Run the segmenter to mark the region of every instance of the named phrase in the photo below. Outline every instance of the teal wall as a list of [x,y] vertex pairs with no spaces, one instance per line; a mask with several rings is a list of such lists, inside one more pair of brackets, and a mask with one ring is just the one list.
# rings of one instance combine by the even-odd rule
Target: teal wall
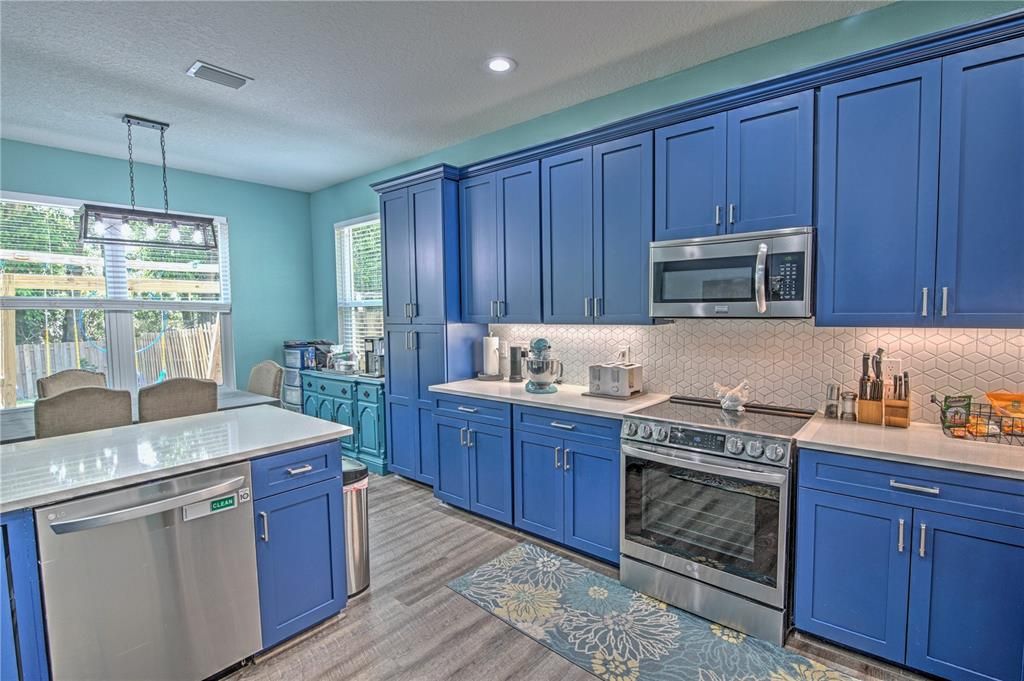
[[831,60],[1024,7],[1024,2],[978,2],[900,2],[756,47],[564,109],[315,192],[311,198],[315,327],[317,336],[332,338],[337,336],[333,223],[377,212],[377,197],[368,184],[439,162],[464,165],[573,134],[665,106],[792,72]]
[[[237,384],[245,387],[251,366],[264,359],[282,360],[281,341],[287,339],[313,335],[312,284],[309,267],[311,252],[309,194],[213,176],[171,169],[168,178],[170,203],[172,210],[223,216],[229,220],[232,300],[232,317]],[[103,203],[129,204],[127,163],[123,160],[8,140],[0,140],[0,189]],[[161,170],[157,166],[136,164],[137,205],[148,207],[162,207]]]

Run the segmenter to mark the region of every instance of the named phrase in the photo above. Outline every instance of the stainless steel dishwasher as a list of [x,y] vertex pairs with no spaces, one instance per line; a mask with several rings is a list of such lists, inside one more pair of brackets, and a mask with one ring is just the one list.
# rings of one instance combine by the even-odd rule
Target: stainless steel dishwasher
[[259,651],[262,647],[253,518],[250,491],[250,465],[246,462],[129,488],[35,510],[52,677],[56,681],[69,680],[140,681],[199,681]]

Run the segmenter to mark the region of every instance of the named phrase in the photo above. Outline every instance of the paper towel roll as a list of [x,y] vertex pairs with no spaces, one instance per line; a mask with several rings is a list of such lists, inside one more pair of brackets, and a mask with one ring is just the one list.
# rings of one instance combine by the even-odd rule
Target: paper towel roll
[[483,339],[483,373],[486,375],[497,375],[500,371],[499,346],[499,338],[495,336],[485,336]]

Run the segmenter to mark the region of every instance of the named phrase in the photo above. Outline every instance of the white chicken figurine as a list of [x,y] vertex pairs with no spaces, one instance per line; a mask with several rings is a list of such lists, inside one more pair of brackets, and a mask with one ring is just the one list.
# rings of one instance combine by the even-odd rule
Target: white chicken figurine
[[713,384],[717,397],[720,401],[722,408],[726,410],[740,412],[744,412],[744,404],[749,401],[751,385],[745,379],[739,384],[733,388],[717,383]]

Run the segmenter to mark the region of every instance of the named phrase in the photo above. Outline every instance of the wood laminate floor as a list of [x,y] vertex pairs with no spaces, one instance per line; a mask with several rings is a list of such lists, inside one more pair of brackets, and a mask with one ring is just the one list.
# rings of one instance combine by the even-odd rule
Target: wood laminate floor
[[[618,575],[615,569],[516,531],[440,504],[427,487],[393,476],[383,478],[371,476],[369,500],[371,587],[350,601],[344,613],[227,677],[228,681],[386,680],[391,681],[471,680],[476,681],[526,680],[595,681],[593,676],[509,626],[445,586],[451,580],[501,554],[526,539],[610,576]],[[799,651],[864,679],[914,678],[876,674],[874,666],[846,653],[841,665],[827,659],[828,651],[803,649]]]

